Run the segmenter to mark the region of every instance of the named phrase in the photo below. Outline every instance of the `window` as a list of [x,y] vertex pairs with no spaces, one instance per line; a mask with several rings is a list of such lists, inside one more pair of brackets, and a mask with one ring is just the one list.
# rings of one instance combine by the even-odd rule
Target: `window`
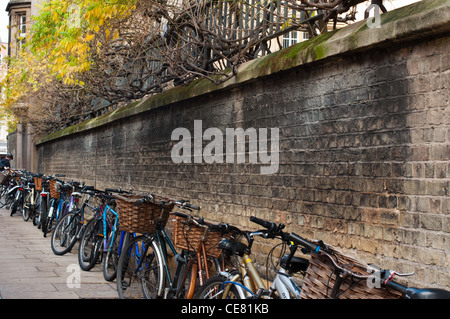
[[25,14],[21,14],[20,16],[19,14],[19,27],[20,33],[21,35],[26,33],[26,16]]
[[283,35],[283,48],[285,48],[302,41],[308,40],[308,33],[306,32],[296,31],[292,31]]
[[286,48],[294,44],[298,43],[298,31],[292,31],[283,35],[283,48]]
[[309,39],[309,36],[307,32],[302,32],[302,41],[305,41]]
[[19,47],[21,48],[24,43],[25,45],[26,33],[26,15],[25,13],[22,13],[18,14],[18,25]]

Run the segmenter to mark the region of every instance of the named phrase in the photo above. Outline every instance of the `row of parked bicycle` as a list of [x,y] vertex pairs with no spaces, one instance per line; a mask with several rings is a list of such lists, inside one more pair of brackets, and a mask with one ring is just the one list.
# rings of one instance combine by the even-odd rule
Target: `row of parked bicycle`
[[[71,251],[79,241],[78,259],[81,269],[88,271],[100,263],[106,281],[116,280],[118,296],[124,298],[244,299],[251,298],[406,298],[411,299],[450,298],[450,292],[442,289],[421,289],[405,286],[393,280],[394,276],[412,275],[370,267],[322,242],[308,240],[294,233],[284,232],[284,225],[252,217],[251,221],[263,228],[256,231],[242,230],[230,224],[212,222],[193,216],[192,212],[201,208],[185,200],[167,198],[152,194],[137,194],[120,189],[99,190],[75,181],[64,181],[62,175],[47,176],[23,171],[8,170],[0,173],[0,208],[5,207],[11,209],[11,214],[22,214],[24,221],[32,220],[34,225],[43,232],[43,237],[51,233],[51,248],[56,255],[63,255]],[[253,243],[256,237],[280,240],[268,255],[268,261],[275,258],[277,262],[266,263],[266,269],[273,266],[275,275],[270,282],[263,279],[257,267],[251,259]],[[300,250],[303,256],[295,256]]]

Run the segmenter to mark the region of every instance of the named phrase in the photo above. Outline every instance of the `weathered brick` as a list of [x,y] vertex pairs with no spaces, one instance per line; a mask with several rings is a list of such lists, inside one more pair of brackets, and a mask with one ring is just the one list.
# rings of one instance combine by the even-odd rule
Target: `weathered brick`
[[[206,218],[234,224],[244,229],[258,227],[248,220],[252,216],[285,223],[288,229],[307,238],[322,239],[336,246],[357,251],[360,256],[389,265],[416,271],[413,281],[442,287],[449,284],[450,263],[447,251],[450,229],[450,180],[450,131],[448,99],[449,60],[450,42],[432,38],[418,43],[394,44],[388,50],[368,48],[356,58],[347,56],[281,72],[276,75],[236,84],[233,88],[220,90],[141,113],[89,130],[38,145],[39,171],[47,174],[66,173],[68,179],[79,179],[100,188],[109,187],[133,188],[136,192],[148,192],[187,199],[203,208],[198,214]],[[209,128],[264,128],[280,128],[280,166],[276,174],[260,175],[261,164],[241,163],[173,163],[170,151],[177,142],[170,139],[175,128],[186,128],[193,134],[194,120],[202,120],[203,131]],[[272,245],[261,240],[252,250],[258,260],[263,260]]]

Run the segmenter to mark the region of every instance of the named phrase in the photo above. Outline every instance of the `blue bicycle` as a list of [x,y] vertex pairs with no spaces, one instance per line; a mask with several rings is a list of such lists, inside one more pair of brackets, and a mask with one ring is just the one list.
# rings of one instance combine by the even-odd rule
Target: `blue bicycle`
[[[60,218],[73,209],[74,202],[70,196],[70,194],[73,189],[73,184],[64,182],[59,180],[54,180],[53,179],[54,183],[50,183],[51,199],[49,205],[48,213],[47,214],[42,222],[42,230],[44,234],[45,238],[47,234],[54,230],[55,227]],[[54,189],[52,188],[52,184],[54,185]]]
[[83,230],[87,224],[86,216],[94,216],[99,210],[99,208],[90,204],[90,198],[95,196],[102,191],[95,190],[92,186],[84,186],[76,192],[72,192],[71,199],[74,203],[80,200],[82,193],[86,195],[80,209],[78,209],[74,204],[74,209],[65,214],[58,222],[52,234],[51,245],[53,252],[57,255],[63,255],[70,251],[81,237]]
[[[120,254],[121,248],[131,234],[124,232],[119,232],[118,223],[119,221],[118,214],[115,209],[115,199],[110,193],[114,192],[119,193],[130,193],[126,191],[118,189],[105,189],[105,192],[97,194],[98,198],[102,201],[98,211],[94,217],[86,226],[81,238],[78,256],[80,268],[86,271],[90,270],[98,263],[104,263],[103,272],[106,280],[111,281],[115,279],[116,275],[116,266]],[[105,262],[103,262],[103,256],[105,253]]]

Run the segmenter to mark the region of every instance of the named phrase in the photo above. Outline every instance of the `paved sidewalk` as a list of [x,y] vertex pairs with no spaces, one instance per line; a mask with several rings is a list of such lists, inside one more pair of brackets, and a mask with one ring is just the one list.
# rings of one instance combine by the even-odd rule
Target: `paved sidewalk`
[[[31,221],[24,222],[22,216],[16,215],[10,218],[10,210],[0,209],[0,299],[60,299],[101,298],[118,298],[115,281],[111,282],[104,281],[101,265],[98,265],[88,272],[83,271],[79,268],[77,259],[78,247],[78,242],[72,251],[62,256],[58,256],[53,253],[50,243],[50,234],[45,239],[42,232],[34,226]],[[72,278],[79,277],[79,288],[74,285]]]

